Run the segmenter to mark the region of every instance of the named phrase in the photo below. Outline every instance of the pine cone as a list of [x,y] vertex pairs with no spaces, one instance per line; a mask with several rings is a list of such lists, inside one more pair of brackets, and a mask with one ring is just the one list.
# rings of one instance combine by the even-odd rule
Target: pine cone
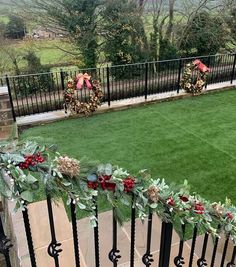
[[72,178],[78,176],[80,171],[80,169],[79,162],[76,160],[72,158],[66,157],[68,156],[62,157],[62,156],[57,159],[57,167],[58,171],[59,171],[63,174],[68,176]]
[[157,203],[159,199],[159,195],[160,189],[154,186],[150,186],[147,192],[148,196],[148,197],[152,202]]

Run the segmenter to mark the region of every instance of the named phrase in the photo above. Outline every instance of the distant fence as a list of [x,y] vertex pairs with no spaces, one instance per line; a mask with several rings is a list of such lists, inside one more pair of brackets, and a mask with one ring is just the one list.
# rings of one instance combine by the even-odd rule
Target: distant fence
[[[146,100],[148,95],[159,94],[159,93],[176,91],[179,92],[180,88],[180,84],[185,64],[190,62],[196,58],[182,58],[171,60],[122,65],[88,69],[81,69],[79,72],[87,72],[95,78],[100,80],[104,94],[104,101],[110,106],[112,101],[144,96]],[[63,109],[64,98],[63,94],[68,78],[76,76],[78,70],[74,71],[66,71],[62,70],[59,72],[54,72],[15,76],[7,76],[0,79],[0,85],[7,85],[12,97],[14,110],[16,116],[22,116],[62,109]],[[236,53],[231,54],[213,55],[196,57],[204,62],[211,70],[208,77],[208,84],[212,84],[229,81],[231,84],[236,77],[236,72],[235,68],[236,62]],[[78,99],[82,101],[88,97],[89,93],[85,88],[77,92]]]

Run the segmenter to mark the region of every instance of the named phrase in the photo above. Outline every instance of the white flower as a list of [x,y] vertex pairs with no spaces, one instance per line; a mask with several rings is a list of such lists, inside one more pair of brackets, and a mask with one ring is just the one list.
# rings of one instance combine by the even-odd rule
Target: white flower
[[7,171],[7,174],[10,175],[12,173],[9,171]]
[[9,158],[8,163],[11,164],[11,160]]

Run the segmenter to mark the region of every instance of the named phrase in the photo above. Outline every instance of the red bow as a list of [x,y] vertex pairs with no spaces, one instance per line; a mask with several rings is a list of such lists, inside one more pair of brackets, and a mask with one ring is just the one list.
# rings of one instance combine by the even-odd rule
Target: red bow
[[77,82],[77,86],[76,87],[81,90],[84,84],[84,82],[86,83],[86,87],[90,90],[92,87],[92,86],[89,80],[90,80],[91,76],[90,76],[86,73],[82,74],[84,73],[79,73],[76,77]]
[[197,58],[194,62],[193,60],[193,63],[198,70],[203,73],[211,71],[210,70],[210,68],[209,68],[198,59]]

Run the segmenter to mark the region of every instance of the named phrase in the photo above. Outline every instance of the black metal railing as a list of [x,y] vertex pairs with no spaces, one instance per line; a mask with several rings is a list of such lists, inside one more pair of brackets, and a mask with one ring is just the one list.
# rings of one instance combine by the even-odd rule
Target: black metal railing
[[[160,225],[161,229],[159,237],[153,231],[153,215],[151,211],[149,213],[146,233],[147,237],[145,252],[141,259],[143,266],[151,266],[168,267],[172,266],[181,267],[185,266],[194,267],[214,266],[227,267],[235,266],[236,251],[236,247],[229,251],[229,236],[223,237],[222,241],[223,245],[223,249],[219,251],[219,237],[216,237],[212,247],[208,248],[210,237],[208,233],[203,234],[203,239],[200,243],[200,252],[198,257],[195,252],[197,239],[201,238],[198,234],[199,232],[198,225],[195,225],[192,234],[191,247],[188,243],[189,251],[183,254],[185,243],[189,242],[185,240],[186,228],[189,225],[182,225],[182,233],[177,244],[174,245],[178,247],[178,252],[174,251],[172,238],[173,232],[173,227],[172,223],[164,222]],[[57,238],[56,225],[61,218],[54,218],[53,211],[52,200],[48,194],[47,199],[48,219],[51,238],[51,242],[45,250],[47,250],[48,257],[53,259],[55,267],[60,267],[60,258],[63,247]],[[112,222],[106,221],[107,228],[110,222],[112,226],[112,236],[106,236],[106,240],[112,238],[112,246],[110,251],[107,251],[107,256],[111,263],[109,266],[117,267],[122,256],[118,246],[118,233],[117,221],[115,215],[115,211],[113,210]],[[30,261],[32,267],[40,267],[37,262],[31,230],[30,222],[27,208],[23,212],[23,217],[28,246]],[[91,257],[94,255],[94,267],[103,267],[101,261],[99,237],[99,220],[97,203],[97,199],[94,198],[96,209],[96,215],[97,225],[94,229],[93,234],[94,247],[90,247]],[[81,267],[80,256],[78,228],[75,212],[75,204],[71,203],[71,224],[73,236],[75,267]],[[135,267],[135,254],[136,242],[135,238],[136,232],[136,225],[137,221],[135,208],[131,206],[130,217],[131,221],[130,228],[130,250],[129,267]],[[9,241],[6,237],[0,219],[0,253],[4,255],[7,267],[12,267],[9,252],[10,247]],[[153,251],[159,251],[159,259],[153,259]],[[157,242],[153,242],[156,248],[151,247],[152,242],[160,238],[160,246]],[[228,254],[228,259],[225,258]]]
[[2,254],[5,260],[6,267],[11,267],[10,252],[9,252],[12,245],[10,242],[10,240],[6,237],[2,221],[2,217],[0,215],[0,254]]
[[[88,72],[95,78],[100,80],[103,89],[104,97],[103,101],[110,106],[113,101],[137,97],[143,97],[147,99],[148,95],[158,94],[166,92],[175,92],[179,93],[180,87],[180,82],[183,72],[185,64],[190,62],[196,58],[182,58],[171,60],[112,66],[86,69],[55,72],[15,76],[7,76],[0,79],[0,85],[7,85],[12,96],[12,103],[16,116],[22,116],[51,111],[63,109],[64,98],[63,93],[67,81],[69,77],[75,77],[78,72]],[[215,55],[195,57],[200,59],[211,68],[208,78],[207,83],[210,84],[225,82],[232,84],[236,77],[236,53],[231,54]],[[88,97],[88,93],[87,89],[77,90],[77,97],[82,101]]]

